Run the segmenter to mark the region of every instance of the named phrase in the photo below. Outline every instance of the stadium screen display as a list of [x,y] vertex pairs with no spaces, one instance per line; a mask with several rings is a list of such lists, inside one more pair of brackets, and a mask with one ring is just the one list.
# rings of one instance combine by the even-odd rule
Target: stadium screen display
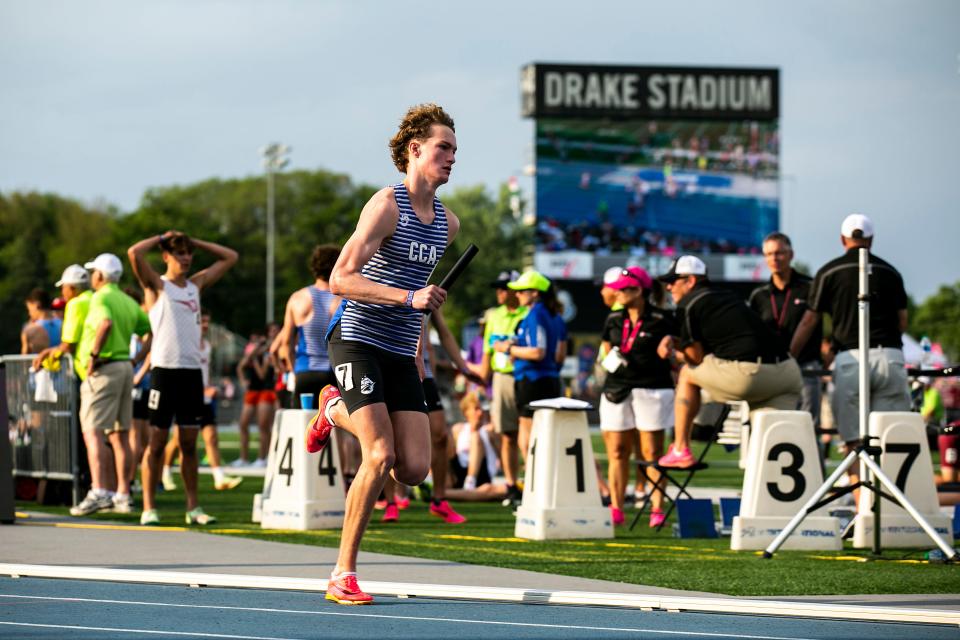
[[[723,271],[721,256],[757,256],[762,238],[779,227],[779,152],[778,107],[779,77],[778,70],[657,67],[624,67],[532,64],[522,70],[524,114],[535,119],[536,179],[535,205],[537,266],[548,271],[563,266],[565,273],[547,273],[555,277],[595,277],[606,263],[657,265],[680,252],[712,257],[713,269]],[[569,259],[558,261],[542,254],[580,255],[573,270]],[[729,279],[744,279],[727,267]]]

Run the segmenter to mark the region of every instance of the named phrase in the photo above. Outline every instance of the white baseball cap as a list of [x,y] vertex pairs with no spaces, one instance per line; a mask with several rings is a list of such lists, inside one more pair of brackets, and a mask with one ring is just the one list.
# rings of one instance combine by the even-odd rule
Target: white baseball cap
[[602,282],[605,287],[615,282],[619,279],[624,268],[620,266],[617,266],[609,268],[604,272]]
[[105,275],[119,277],[123,271],[122,263],[116,255],[108,253],[102,253],[96,257],[93,261],[89,262],[84,265],[86,269],[99,271]]
[[691,255],[683,255],[676,259],[672,264],[668,272],[658,277],[658,280],[667,283],[673,282],[681,277],[690,275],[703,276],[707,276],[707,269],[705,263],[700,259]]
[[87,270],[78,264],[74,264],[67,267],[63,272],[60,280],[55,283],[56,288],[65,285],[89,285],[90,275]]
[[874,234],[874,226],[872,220],[865,215],[855,213],[847,216],[844,220],[841,226],[841,235],[848,238],[854,238],[857,231],[859,231],[862,238],[871,238]]

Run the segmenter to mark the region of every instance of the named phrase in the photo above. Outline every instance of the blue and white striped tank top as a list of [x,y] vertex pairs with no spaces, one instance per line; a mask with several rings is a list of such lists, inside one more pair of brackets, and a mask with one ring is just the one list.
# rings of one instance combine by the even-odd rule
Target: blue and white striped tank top
[[313,312],[311,319],[307,324],[297,326],[298,339],[294,367],[295,373],[306,371],[327,371],[331,368],[328,355],[325,335],[331,318],[329,309],[333,296],[329,290],[322,290],[311,284],[308,288],[311,297]]
[[[417,217],[410,203],[408,192],[402,182],[393,186],[399,213],[396,229],[361,270],[362,275],[372,281],[388,286],[415,291],[426,286],[432,273],[445,251],[448,239],[448,223],[444,208],[439,199],[434,198],[434,219],[430,225],[423,224]],[[341,335],[344,340],[366,343],[403,356],[415,356],[423,319],[423,312],[404,306],[363,303],[350,300],[345,305],[341,319]]]

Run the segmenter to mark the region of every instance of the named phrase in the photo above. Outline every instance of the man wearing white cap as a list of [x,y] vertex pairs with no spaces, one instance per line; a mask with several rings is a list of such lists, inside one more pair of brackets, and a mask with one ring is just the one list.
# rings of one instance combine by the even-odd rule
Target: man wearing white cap
[[[74,264],[67,267],[55,285],[60,288],[62,296],[66,301],[59,345],[49,347],[41,351],[33,361],[33,369],[38,370],[49,356],[58,361],[64,354],[75,354],[76,348],[80,341],[85,320],[93,293],[90,289],[90,273],[79,264]],[[82,437],[78,437],[80,445],[78,451],[80,462],[79,476],[81,484],[86,485],[89,481],[89,472],[85,447]],[[77,378],[73,381],[78,384],[84,378],[86,373],[80,365],[78,360],[74,359],[74,368]],[[74,393],[79,393],[77,386]]]
[[[52,355],[58,359],[61,355],[74,352],[76,346],[80,341],[83,326],[93,293],[90,289],[90,273],[79,264],[74,264],[67,267],[55,285],[61,289],[61,293],[66,302],[64,310],[64,318],[61,329],[61,341],[59,345],[46,348],[34,359],[33,368],[38,370],[43,360]],[[76,360],[75,369],[77,374],[82,380],[85,374]]]
[[[852,447],[859,443],[859,248],[871,248],[874,235],[874,225],[866,215],[852,213],[841,224],[841,241],[846,253],[822,266],[816,275],[809,296],[809,307],[797,328],[791,343],[791,352],[797,354],[803,349],[824,312],[831,315],[833,330],[832,339],[838,352],[834,365],[834,392],[832,407],[840,437]],[[911,406],[902,347],[902,334],[907,328],[907,297],[901,276],[895,268],[871,252],[869,256],[870,268],[870,411],[909,411]],[[848,471],[852,484],[858,480],[858,469],[855,464]]]
[[[80,421],[92,478],[92,488],[82,502],[71,509],[71,515],[85,515],[108,507],[120,512],[131,512],[130,487],[134,473],[134,462],[126,433],[132,421],[132,388],[133,372],[130,360],[129,345],[133,334],[144,335],[150,332],[149,320],[135,300],[119,289],[117,285],[123,270],[119,258],[112,254],[102,254],[84,266],[92,272],[91,283],[94,290],[77,350],[77,360],[86,375],[80,390]],[[110,443],[116,468],[117,492],[112,497],[106,487],[110,458],[107,454],[104,435]]]
[[668,357],[673,351],[684,365],[678,377],[675,399],[675,442],[659,462],[663,466],[690,467],[695,461],[688,445],[692,423],[699,410],[701,388],[716,402],[746,400],[752,410],[760,408],[796,409],[802,387],[801,370],[776,335],[741,298],[731,291],[711,285],[705,264],[695,256],[686,255],[678,258],[667,273],[659,277],[670,292],[676,304],[680,331],[679,344],[670,336],[664,337],[658,350],[660,357]]

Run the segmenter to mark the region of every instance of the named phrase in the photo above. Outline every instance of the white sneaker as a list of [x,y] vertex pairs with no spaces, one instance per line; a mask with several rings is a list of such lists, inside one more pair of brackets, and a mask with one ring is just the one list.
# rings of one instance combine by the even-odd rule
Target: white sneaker
[[239,458],[230,463],[229,466],[235,468],[241,468],[249,466],[245,459]]
[[239,476],[224,476],[221,481],[215,481],[215,489],[219,491],[230,490],[235,488],[243,482],[243,478]]
[[162,485],[165,491],[175,491],[178,487],[174,479],[172,472],[162,473]]
[[259,458],[258,458],[250,465],[254,468],[264,468],[268,465],[267,464],[266,460]]
[[94,490],[90,490],[84,499],[77,505],[70,509],[70,514],[74,516],[82,516],[94,513],[98,511],[110,509],[113,507],[113,501],[109,495],[97,495]]
[[134,504],[133,498],[129,495],[115,494],[112,497],[112,506],[115,513],[127,514],[132,512]]
[[151,509],[143,512],[140,519],[140,524],[143,526],[155,526],[160,524],[160,520],[159,513],[156,509]]
[[188,525],[192,524],[205,525],[216,523],[217,521],[216,517],[206,514],[200,506],[185,514],[185,521]]

